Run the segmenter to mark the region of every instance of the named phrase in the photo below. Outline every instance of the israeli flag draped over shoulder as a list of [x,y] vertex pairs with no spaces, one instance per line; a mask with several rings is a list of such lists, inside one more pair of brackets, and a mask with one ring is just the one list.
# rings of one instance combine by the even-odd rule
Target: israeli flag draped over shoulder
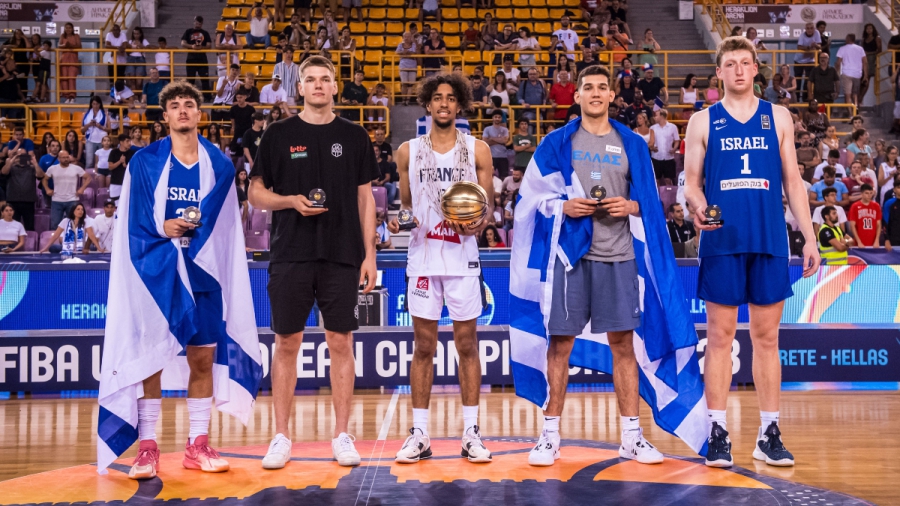
[[[702,379],[696,354],[697,335],[689,314],[660,202],[648,149],[643,139],[616,121],[609,121],[622,139],[631,170],[631,198],[639,203],[642,217],[629,217],[640,283],[642,316],[640,327],[635,330],[634,345],[640,376],[640,394],[651,407],[656,423],[665,430],[679,437],[701,455],[705,455],[708,432],[707,410]],[[574,263],[586,254],[591,244],[593,227],[591,217],[571,218],[563,214],[564,201],[574,198],[585,198],[586,194],[571,164],[572,138],[582,124],[579,118],[549,134],[539,145],[525,173],[517,201],[511,258],[510,315],[511,365],[517,394],[546,409],[549,398],[546,355],[549,342],[547,326],[551,306],[554,262],[561,261],[569,272]],[[571,365],[612,373],[612,354],[605,334],[591,334],[589,325],[576,340],[570,359]]]
[[[116,217],[117,225],[112,248],[109,295],[100,383],[98,433],[98,472],[105,475],[107,467],[138,439],[137,399],[143,396],[142,381],[158,371],[166,369],[163,375],[163,389],[186,389],[189,372],[185,357],[179,356],[196,330],[192,316],[196,308],[179,240],[167,238],[163,228],[171,153],[171,140],[167,137],[139,151],[127,167]],[[216,409],[236,417],[246,424],[252,412],[262,374],[261,355],[253,307],[232,162],[205,138],[199,136],[200,204],[203,225],[195,229],[187,254],[221,286],[223,299],[225,332],[217,345],[213,374]]]

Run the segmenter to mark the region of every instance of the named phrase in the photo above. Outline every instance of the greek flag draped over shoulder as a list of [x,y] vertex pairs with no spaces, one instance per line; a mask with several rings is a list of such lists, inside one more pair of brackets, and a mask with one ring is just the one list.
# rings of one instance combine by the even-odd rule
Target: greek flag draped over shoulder
[[[684,440],[694,450],[705,456],[708,431],[707,410],[702,379],[696,354],[697,336],[688,310],[660,203],[648,150],[644,140],[616,121],[609,121],[622,139],[631,170],[631,198],[639,203],[642,217],[629,217],[640,283],[642,316],[640,327],[634,332],[634,347],[639,367],[640,393],[652,409],[655,421],[660,427]],[[567,271],[590,250],[593,228],[590,217],[570,218],[563,214],[563,202],[572,198],[584,198],[586,194],[572,167],[572,138],[581,126],[580,117],[546,136],[537,149],[523,179],[516,208],[511,260],[510,314],[511,363],[517,394],[546,409],[549,398],[546,355],[549,342],[547,329],[552,297],[554,262],[562,261]],[[612,373],[612,354],[605,334],[591,334],[589,325],[576,340],[570,359],[571,365]]]
[[[189,372],[186,359],[180,355],[196,330],[192,316],[196,308],[179,240],[167,238],[163,230],[171,155],[171,140],[167,137],[139,151],[128,164],[116,217],[117,225],[112,248],[109,295],[100,384],[98,432],[98,471],[104,475],[106,468],[138,439],[137,399],[143,396],[142,381],[163,368],[163,389],[186,389]],[[199,135],[200,202],[202,226],[197,228],[187,252],[197,266],[210,275],[221,287],[224,307],[222,336],[217,344],[213,373],[214,395],[217,409],[235,416],[246,424],[252,411],[262,374],[261,358],[236,192],[233,164],[214,146]]]

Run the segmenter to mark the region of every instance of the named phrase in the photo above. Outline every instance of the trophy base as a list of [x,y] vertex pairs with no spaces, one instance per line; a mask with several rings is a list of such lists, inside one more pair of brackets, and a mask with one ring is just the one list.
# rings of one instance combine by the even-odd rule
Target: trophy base
[[722,225],[724,224],[724,220],[720,219],[707,219],[705,224],[712,226],[717,226]]
[[400,231],[408,231],[417,228],[417,225],[414,223],[410,223],[408,224],[400,224],[398,228],[399,228]]
[[326,206],[323,204],[310,203],[309,206],[309,207],[318,209],[319,208],[323,208]]

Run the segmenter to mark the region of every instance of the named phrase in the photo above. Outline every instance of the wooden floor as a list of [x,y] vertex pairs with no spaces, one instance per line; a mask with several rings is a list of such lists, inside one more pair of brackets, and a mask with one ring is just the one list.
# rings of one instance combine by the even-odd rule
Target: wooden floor
[[[753,391],[732,392],[728,408],[728,423],[736,464],[754,472],[853,495],[880,505],[900,504],[900,458],[900,392],[787,392],[783,394],[782,425],[786,445],[795,455],[797,467],[779,469],[755,462],[751,456],[759,422],[756,397]],[[96,399],[13,399],[0,402],[0,481],[95,461],[97,410]],[[561,425],[562,438],[617,442],[619,438],[618,416],[613,393],[569,393]],[[392,393],[362,392],[354,398],[350,430],[359,440],[377,440],[386,416],[390,416],[388,439],[403,439],[412,423],[410,396],[399,394],[394,412],[388,413]],[[483,435],[536,437],[540,429],[541,415],[535,406],[510,392],[496,391],[482,393],[480,423]],[[210,436],[214,448],[268,444],[274,425],[271,397],[260,396],[254,416],[246,428],[232,418],[214,412]],[[330,440],[332,428],[331,396],[324,394],[297,395],[292,429],[294,442]],[[163,453],[181,451],[188,434],[188,417],[185,399],[165,398],[158,431],[160,448]],[[436,393],[432,398],[430,430],[431,437],[458,437],[462,430],[462,410],[458,393]],[[647,438],[667,454],[694,456],[682,442],[653,425],[648,407],[642,404],[642,422]]]

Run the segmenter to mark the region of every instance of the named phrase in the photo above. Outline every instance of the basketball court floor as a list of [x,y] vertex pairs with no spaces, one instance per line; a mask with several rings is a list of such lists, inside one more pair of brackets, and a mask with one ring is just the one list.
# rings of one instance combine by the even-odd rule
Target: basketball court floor
[[527,466],[527,455],[541,427],[540,410],[510,390],[484,388],[481,400],[480,425],[494,458],[491,464],[471,464],[459,457],[459,439],[462,429],[461,402],[456,388],[436,388],[432,397],[430,431],[435,458],[412,465],[395,465],[393,458],[412,424],[411,403],[407,390],[360,391],[354,400],[350,426],[363,462],[358,468],[341,468],[331,459],[330,441],[333,422],[329,392],[305,392],[295,398],[293,461],[281,471],[264,471],[260,465],[274,426],[271,397],[260,395],[253,418],[246,428],[230,416],[213,413],[210,442],[232,464],[229,473],[208,474],[182,469],[181,456],[189,428],[185,399],[165,398],[157,432],[162,456],[159,477],[141,483],[126,477],[136,449],[132,449],[102,477],[95,472],[97,405],[96,398],[11,398],[0,402],[0,505],[55,503],[125,504],[260,505],[430,505],[557,504],[569,506],[595,504],[818,505],[900,504],[900,391],[790,391],[783,393],[782,424],[786,445],[795,455],[797,466],[777,469],[751,459],[759,420],[755,391],[732,391],[728,422],[736,465],[732,470],[710,469],[679,440],[654,426],[648,406],[642,405],[642,422],[649,440],[670,457],[661,465],[647,466],[617,458],[619,427],[614,394],[606,388],[571,388],[561,423],[562,457],[551,469]]

